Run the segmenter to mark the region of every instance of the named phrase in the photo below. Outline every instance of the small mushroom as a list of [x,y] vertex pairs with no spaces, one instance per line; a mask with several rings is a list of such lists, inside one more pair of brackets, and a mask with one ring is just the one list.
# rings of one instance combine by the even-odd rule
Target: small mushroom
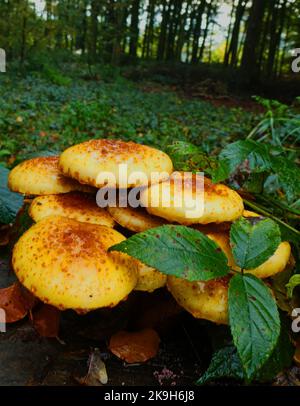
[[40,221],[27,230],[16,244],[13,251],[12,262],[15,273],[22,284],[42,301],[61,309],[73,309],[79,312],[84,312],[98,308],[115,306],[131,292],[137,283],[137,261],[125,254],[117,252],[108,252],[108,248],[113,245],[119,243],[125,239],[121,234],[109,227],[79,222],[75,220],[59,216],[51,216]]
[[70,218],[82,222],[107,226],[108,227],[113,227],[115,223],[110,214],[104,209],[97,206],[95,197],[94,195],[75,192],[65,194],[38,196],[32,202],[29,208],[29,214],[35,222],[37,222],[45,218],[53,215],[57,215]]
[[[286,267],[289,261],[291,253],[291,245],[287,242],[281,242],[276,250],[272,256],[267,260],[256,268],[248,270],[244,270],[244,273],[250,273],[261,279],[267,278],[283,271]],[[207,234],[207,236],[216,242],[220,247],[225,254],[228,260],[228,265],[235,271],[241,272],[241,269],[235,262],[230,244],[230,238],[228,232],[220,232],[218,233],[215,232]]]
[[94,192],[94,189],[81,184],[74,180],[63,176],[59,169],[58,164],[59,158],[56,156],[51,156],[47,157],[39,157],[27,160],[21,163],[12,169],[9,174],[8,183],[9,188],[13,191],[28,195],[42,195],[66,193],[73,191]]
[[188,178],[184,178],[182,173],[176,171],[168,180],[151,185],[141,191],[141,202],[150,214],[161,217],[171,222],[177,222],[185,225],[198,224],[219,223],[233,221],[241,216],[243,212],[243,201],[237,192],[222,184],[214,184],[208,179],[198,174],[194,174]]
[[167,275],[163,274],[154,268],[148,266],[140,262],[139,261],[138,268],[138,281],[136,286],[134,290],[152,292],[157,289],[165,286],[166,284],[167,279]]
[[180,305],[187,311],[197,318],[209,320],[218,324],[228,324],[228,288],[230,276],[228,276],[204,282],[200,281],[192,282],[173,276],[168,276],[167,281],[167,287],[170,292],[178,303]]
[[[116,187],[128,188],[140,185],[146,185],[152,181],[153,173],[160,173],[154,180],[159,181],[168,178],[173,168],[172,162],[168,155],[161,151],[144,145],[137,144],[133,142],[126,142],[119,140],[99,139],[84,142],[73,146],[65,150],[60,156],[59,165],[61,170],[65,175],[75,179],[82,183],[97,187],[103,187],[107,182],[104,174],[108,173],[114,177]],[[138,174],[143,174],[143,179],[139,179]],[[126,170],[123,166],[126,165]]]
[[143,208],[121,207],[108,207],[108,211],[113,218],[118,224],[127,229],[134,232],[142,232],[152,228],[158,227],[168,222],[158,217],[152,216]]

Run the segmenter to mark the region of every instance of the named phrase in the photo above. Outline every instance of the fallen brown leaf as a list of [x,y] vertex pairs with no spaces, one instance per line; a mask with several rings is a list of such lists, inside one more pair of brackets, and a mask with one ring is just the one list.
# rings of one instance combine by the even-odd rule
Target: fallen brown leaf
[[133,332],[121,331],[113,335],[110,340],[109,344],[109,348],[112,353],[121,359],[126,361],[128,363],[136,363],[145,362],[150,359],[156,356],[159,346],[160,339],[156,331],[149,328],[147,328],[137,332]]
[[87,375],[82,378],[75,378],[81,385],[92,386],[101,386],[107,384],[108,380],[105,363],[102,361],[100,350],[96,348],[91,352],[88,362],[88,370]]
[[6,314],[6,323],[12,323],[22,319],[26,316],[28,312],[34,305],[35,301],[30,293],[26,290],[17,282],[12,285],[6,288],[0,289],[0,308],[4,309]]

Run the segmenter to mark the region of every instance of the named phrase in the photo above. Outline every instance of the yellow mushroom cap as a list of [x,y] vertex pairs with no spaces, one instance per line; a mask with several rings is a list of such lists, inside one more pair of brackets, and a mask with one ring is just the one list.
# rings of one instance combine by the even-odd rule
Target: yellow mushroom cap
[[109,227],[85,223],[59,216],[52,216],[44,219],[37,223],[24,233],[15,246],[13,251],[12,262],[14,270],[21,283],[42,301],[61,309],[74,309],[78,311],[86,311],[98,308],[114,306],[126,297],[133,289],[137,282],[137,261],[125,254],[117,252],[107,252],[109,247],[126,239],[121,234]]
[[13,191],[28,195],[43,195],[65,193],[73,191],[79,191],[92,192],[93,189],[81,184],[74,180],[63,176],[59,169],[58,164],[59,158],[55,156],[51,156],[49,157],[39,157],[27,160],[21,163],[12,169],[9,174],[8,183],[9,188]]
[[153,216],[147,213],[147,211],[143,208],[121,207],[108,207],[108,211],[115,221],[123,227],[130,230],[134,232],[142,232],[152,228],[159,227],[167,222],[161,218]]
[[200,281],[192,282],[172,276],[167,276],[167,288],[178,303],[180,305],[187,311],[192,314],[196,318],[205,319],[220,324],[228,324],[228,291],[229,277],[220,278],[204,282]]
[[93,195],[75,192],[65,194],[38,196],[32,202],[29,208],[29,214],[35,222],[37,222],[49,216],[56,215],[70,218],[79,221],[93,224],[104,225],[108,227],[113,227],[115,223],[110,214],[104,209],[97,206],[96,199]]
[[[270,277],[278,273],[283,271],[286,267],[288,263],[291,253],[291,245],[287,242],[281,242],[272,256],[266,261],[262,264],[254,269],[248,270],[244,270],[245,273],[250,273],[261,279]],[[227,257],[228,261],[228,265],[234,270],[239,272],[242,270],[235,263],[234,259],[230,245],[230,238],[228,233],[210,233],[206,235],[216,242],[220,247],[223,251]]]
[[[91,140],[71,147],[65,150],[60,157],[60,167],[63,173],[81,182],[96,187],[100,187],[106,184],[103,173],[108,173],[114,176],[115,182],[117,187],[127,188],[150,183],[153,173],[163,173],[154,180],[157,181],[166,179],[172,171],[173,166],[171,160],[168,155],[161,151],[144,145],[137,144],[133,142],[126,142],[119,140],[98,139],[100,140]],[[135,179],[133,174],[138,172],[144,174],[144,180]],[[127,171],[127,178],[126,176],[124,166],[120,167],[120,165],[126,165]]]
[[243,200],[235,191],[224,185],[220,184],[214,184],[208,179],[200,175],[193,174],[191,178],[184,181],[184,190],[183,187],[183,177],[181,173],[174,173],[169,179],[158,184],[153,184],[141,191],[141,201],[149,213],[164,218],[171,222],[176,222],[187,225],[198,223],[203,224],[213,223],[218,223],[235,220],[242,215],[243,209]]
[[138,281],[136,286],[134,290],[151,292],[166,285],[167,277],[167,275],[163,274],[154,268],[148,266],[140,262],[139,261],[138,270]]

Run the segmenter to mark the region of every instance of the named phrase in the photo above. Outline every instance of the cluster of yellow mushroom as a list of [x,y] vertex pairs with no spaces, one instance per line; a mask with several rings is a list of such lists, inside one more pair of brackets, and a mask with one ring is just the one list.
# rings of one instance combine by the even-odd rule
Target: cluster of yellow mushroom
[[[240,270],[234,261],[230,245],[228,225],[243,215],[247,217],[257,215],[244,210],[243,201],[237,192],[222,184],[213,184],[209,179],[194,174],[185,185],[186,200],[180,205],[174,204],[181,187],[180,173],[174,176],[172,161],[168,155],[154,148],[136,143],[102,139],[88,141],[66,149],[59,157],[41,157],[28,160],[15,167],[9,174],[9,186],[12,191],[22,193],[32,200],[28,211],[35,224],[20,237],[13,250],[12,262],[15,273],[22,284],[41,300],[60,309],[73,309],[79,312],[84,312],[99,308],[114,306],[126,299],[132,290],[152,291],[166,286],[177,302],[195,317],[209,320],[219,323],[227,323],[227,301],[228,283],[230,276],[206,282],[191,282],[172,276],[167,276],[121,252],[108,252],[108,248],[126,239],[118,230],[128,229],[132,234],[167,224],[181,224],[199,229],[218,244],[228,258],[228,263],[235,272]],[[116,187],[127,191],[136,186],[141,186],[140,201],[144,207],[99,207],[96,202],[96,189],[106,185],[101,174],[112,173],[116,180]],[[271,258],[255,269],[248,271],[260,278],[267,278],[285,269],[291,254],[290,243],[282,242]],[[204,203],[202,209],[190,216],[189,201],[202,199]],[[138,184],[131,175],[141,171],[147,180]],[[126,178],[120,171],[120,166],[125,164],[127,169]],[[165,208],[164,197],[172,204]],[[197,189],[197,184],[202,182],[204,188]],[[154,181],[152,173],[160,174]],[[152,204],[153,196],[157,204]]]

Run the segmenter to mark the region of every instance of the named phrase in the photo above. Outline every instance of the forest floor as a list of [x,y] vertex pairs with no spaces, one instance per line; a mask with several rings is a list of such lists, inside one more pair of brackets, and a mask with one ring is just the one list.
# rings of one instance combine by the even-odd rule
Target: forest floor
[[109,137],[135,141],[163,148],[175,140],[185,140],[200,146],[207,152],[216,152],[227,143],[246,136],[261,118],[263,108],[253,100],[234,97],[227,94],[222,94],[222,90],[213,90],[211,82],[207,81],[202,86],[181,88],[171,85],[163,85],[153,82],[133,82],[118,76],[114,81],[74,79],[65,81],[48,79],[35,76],[20,78],[3,75],[0,78],[0,91],[1,95],[0,106],[0,161],[9,166],[14,164],[33,153],[49,150],[59,151],[73,144],[92,138]]
[[[56,153],[73,144],[92,138],[118,138],[152,145],[162,149],[175,140],[188,141],[200,146],[205,152],[214,154],[230,142],[246,137],[262,118],[264,108],[252,99],[229,95],[220,85],[207,80],[203,85],[182,87],[171,84],[167,85],[151,81],[134,82],[119,76],[111,80],[85,80],[81,78],[71,79],[56,75],[49,78],[33,75],[24,78],[0,75],[0,163],[10,167],[27,158],[51,152]],[[75,385],[90,377],[86,375],[99,352],[106,365],[110,385],[162,385],[166,384],[191,385],[207,368],[213,349],[210,337],[217,337],[211,330],[215,328],[211,323],[194,319],[185,312],[177,314],[169,320],[160,320],[156,326],[162,340],[158,356],[144,365],[126,365],[111,354],[107,347],[107,338],[112,332],[131,325],[141,327],[147,316],[152,321],[153,311],[160,315],[160,303],[174,306],[174,301],[167,292],[158,291],[154,295],[133,293],[128,301],[114,309],[83,316],[79,316],[72,312],[64,312],[61,319],[59,340],[42,338],[38,336],[28,319],[9,326],[7,334],[0,335],[0,361],[3,367],[0,372],[0,385]],[[12,274],[9,270],[9,261],[1,261],[0,288],[10,286]],[[294,384],[294,378],[283,376],[278,384]]]

